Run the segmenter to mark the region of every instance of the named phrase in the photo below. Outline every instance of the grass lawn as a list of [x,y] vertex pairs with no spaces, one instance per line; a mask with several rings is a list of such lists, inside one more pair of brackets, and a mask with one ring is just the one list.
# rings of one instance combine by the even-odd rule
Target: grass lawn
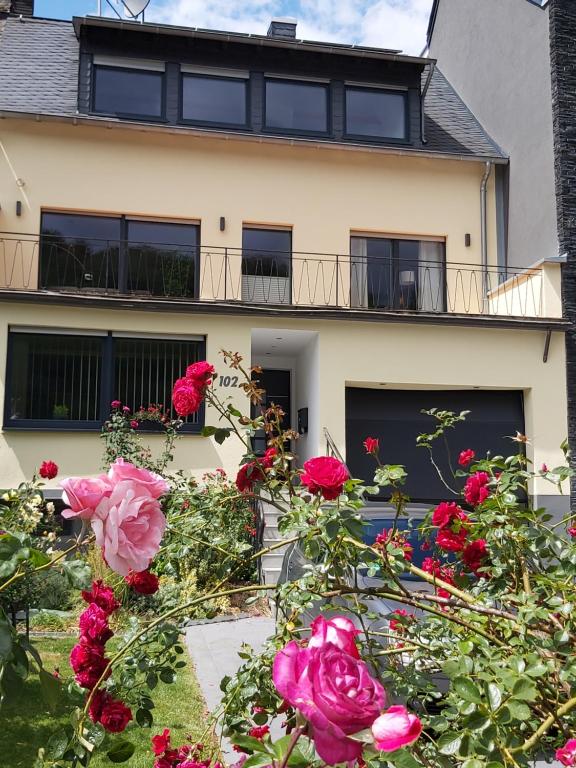
[[[169,685],[159,683],[150,696],[155,703],[153,729],[143,728],[131,723],[123,735],[136,745],[136,753],[126,764],[130,768],[152,768],[154,761],[150,746],[150,737],[166,728],[171,728],[174,744],[185,743],[190,735],[193,740],[204,739],[205,744],[209,744],[212,738],[204,733],[208,720],[204,703],[190,661],[187,667],[179,671],[176,683]],[[0,710],[0,768],[31,768],[39,747],[44,746],[51,734],[69,722],[70,708],[62,707],[55,713],[50,713],[43,700],[37,675],[32,674],[15,696],[7,697]],[[48,672],[59,666],[62,676],[69,676],[68,654],[76,641],[72,638],[42,638],[33,640],[41,655]],[[103,751],[90,764],[91,768],[113,768]]]

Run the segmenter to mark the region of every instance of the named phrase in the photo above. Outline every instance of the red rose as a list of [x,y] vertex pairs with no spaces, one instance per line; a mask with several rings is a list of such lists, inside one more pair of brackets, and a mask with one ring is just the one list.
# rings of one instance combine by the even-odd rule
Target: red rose
[[443,528],[451,525],[454,520],[467,521],[468,517],[460,507],[454,502],[443,502],[434,509],[432,520],[432,524],[441,528]]
[[476,472],[467,479],[464,489],[464,494],[466,502],[474,506],[481,504],[491,494],[486,486],[487,486],[490,480],[489,475],[485,472]]
[[115,409],[120,408],[121,405],[121,401],[117,400],[113,400],[110,404],[111,408]]
[[103,584],[102,580],[98,580],[93,582],[91,591],[82,591],[82,598],[89,603],[94,603],[101,608],[108,616],[119,608],[120,604],[114,596],[114,592],[112,588]]
[[79,616],[79,627],[82,635],[94,643],[103,645],[114,635],[109,626],[107,619],[108,614],[95,603],[91,603],[85,611]]
[[567,532],[572,538],[576,537],[576,527],[569,527],[568,529],[567,527]]
[[475,452],[471,449],[466,449],[459,454],[458,463],[460,466],[464,467],[468,466],[475,457]]
[[215,372],[214,366],[206,361],[201,361],[189,365],[186,370],[186,377],[196,383],[200,387],[205,387],[209,385]]
[[416,614],[410,613],[405,609],[396,609],[389,619],[389,627],[392,632],[397,632],[402,633],[405,628],[405,622],[402,622],[401,618],[404,617],[408,621],[412,620]]
[[[454,581],[454,569],[443,565],[436,559],[431,557],[427,557],[423,561],[421,569],[449,585],[453,585]],[[450,593],[441,587],[436,589],[439,596],[447,599],[451,597]]]
[[99,681],[106,670],[109,661],[104,655],[104,650],[103,646],[81,641],[79,644],[75,645],[70,654],[70,663],[72,668],[75,673],[75,679],[83,688],[92,689]]
[[137,572],[131,571],[125,578],[126,583],[137,593],[145,595],[151,595],[157,592],[159,587],[159,580],[156,574],[152,573],[148,570]]
[[304,463],[304,472],[301,477],[301,481],[308,489],[312,494],[321,493],[325,500],[335,500],[342,492],[344,483],[348,480],[350,476],[344,464],[334,457],[326,456],[322,456],[311,459]]
[[467,533],[466,529],[462,528],[458,531],[454,531],[448,528],[441,528],[438,533],[436,540],[436,544],[442,549],[449,552],[459,552],[463,550],[465,546]]
[[130,427],[135,430],[136,429],[138,429],[139,425],[139,421],[135,419],[134,419],[130,421]]
[[50,480],[56,477],[58,473],[58,465],[54,462],[49,460],[47,461],[43,461],[39,469],[39,473],[40,477]]
[[115,699],[109,694],[100,692],[100,698],[95,713],[98,719],[94,722],[99,722],[105,730],[111,733],[119,733],[125,730],[128,724],[133,718],[131,710],[122,701]]
[[478,573],[479,569],[485,564],[488,557],[488,551],[486,541],[483,539],[477,539],[467,545],[462,554],[462,559],[465,564],[476,576],[480,577],[484,575],[483,573]]
[[264,736],[270,733],[270,729],[268,725],[264,725],[262,726],[256,726],[252,727],[249,731],[249,735],[259,740],[263,740]]
[[153,754],[157,756],[162,755],[165,751],[169,749],[170,745],[170,730],[166,728],[163,733],[155,736],[151,738]]
[[185,377],[179,379],[174,383],[172,397],[173,404],[177,414],[180,416],[185,417],[198,411],[202,403],[204,395],[203,389],[197,386],[194,380]]
[[376,438],[368,437],[364,440],[363,445],[367,454],[376,455],[379,451],[379,440]]
[[265,481],[265,469],[270,469],[273,465],[273,461],[277,454],[276,448],[272,447],[267,449],[263,457],[247,463],[241,466],[237,474],[236,481],[236,486],[241,493],[252,491],[255,484]]

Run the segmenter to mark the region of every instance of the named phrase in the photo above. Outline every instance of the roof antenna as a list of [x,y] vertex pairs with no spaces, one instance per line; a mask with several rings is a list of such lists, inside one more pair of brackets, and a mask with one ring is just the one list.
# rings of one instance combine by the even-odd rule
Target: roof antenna
[[[107,4],[114,12],[118,18],[128,17],[131,20],[138,20],[144,24],[144,13],[149,4],[150,0],[106,0]],[[98,0],[98,15],[102,16],[102,1]]]

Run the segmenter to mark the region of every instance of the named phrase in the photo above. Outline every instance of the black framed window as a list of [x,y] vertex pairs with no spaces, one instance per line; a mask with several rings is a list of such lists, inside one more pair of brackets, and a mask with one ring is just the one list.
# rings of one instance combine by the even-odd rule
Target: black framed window
[[258,303],[288,304],[291,300],[291,285],[292,235],[290,230],[262,229],[245,227],[243,231],[242,246],[242,300]]
[[432,312],[444,312],[446,305],[445,242],[439,241],[384,238],[353,236],[351,240],[350,261],[350,303],[353,308],[370,308],[412,310]]
[[182,120],[205,125],[246,127],[247,123],[248,79],[182,73],[182,91],[181,112]]
[[345,87],[345,131],[347,136],[366,138],[404,140],[408,139],[407,124],[407,92],[353,87]]
[[[184,374],[188,364],[205,358],[205,340],[143,338],[115,335],[111,332],[95,335],[68,333],[9,330],[4,419],[4,429],[100,429],[110,410],[110,402],[117,399],[134,410],[154,404],[170,408],[173,382]],[[203,420],[203,409],[186,420],[183,430],[193,432],[200,430]]]
[[99,113],[118,116],[157,119],[161,119],[164,115],[164,72],[160,71],[93,64],[93,87],[92,110]]
[[269,130],[278,130],[299,133],[325,134],[329,132],[328,108],[329,96],[328,85],[310,82],[275,79],[266,79],[265,84],[265,128]]
[[112,217],[65,213],[42,212],[39,269],[39,283],[42,288],[77,291],[112,292],[167,297],[197,298],[198,293],[200,228],[197,224],[133,219],[123,216]]

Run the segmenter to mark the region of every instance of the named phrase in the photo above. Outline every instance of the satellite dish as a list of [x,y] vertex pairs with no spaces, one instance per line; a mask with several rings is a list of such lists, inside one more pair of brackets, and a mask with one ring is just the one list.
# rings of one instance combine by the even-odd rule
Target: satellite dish
[[125,10],[125,15],[135,19],[143,13],[149,4],[150,0],[121,0],[123,6]]

